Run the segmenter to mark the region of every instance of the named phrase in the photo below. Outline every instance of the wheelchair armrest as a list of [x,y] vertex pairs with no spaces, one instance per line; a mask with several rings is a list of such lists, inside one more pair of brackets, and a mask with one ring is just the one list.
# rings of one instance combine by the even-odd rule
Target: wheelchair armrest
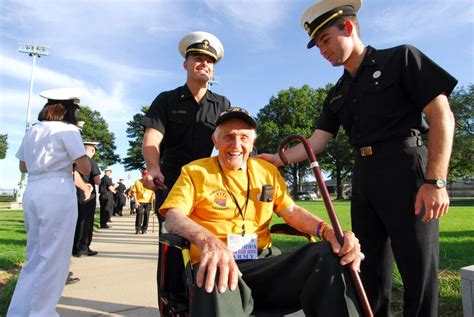
[[163,244],[180,249],[189,249],[190,244],[188,240],[178,235],[169,233],[162,233],[159,238],[159,242]]
[[312,236],[306,233],[301,232],[298,230],[285,223],[279,223],[281,224],[276,224],[272,225],[270,229],[270,233],[275,234],[282,234],[294,236],[299,236],[304,237],[310,241],[314,240]]

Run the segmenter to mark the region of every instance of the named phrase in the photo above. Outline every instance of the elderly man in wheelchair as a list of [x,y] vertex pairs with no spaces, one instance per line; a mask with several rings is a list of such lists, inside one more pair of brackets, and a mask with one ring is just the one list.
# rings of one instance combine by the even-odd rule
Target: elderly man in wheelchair
[[[218,156],[197,160],[183,167],[180,176],[160,210],[161,215],[166,217],[165,227],[168,232],[181,236],[190,242],[190,250],[194,279],[189,290],[193,295],[189,305],[189,315],[194,316],[248,316],[259,310],[277,310],[287,313],[303,309],[305,316],[360,316],[362,312],[346,266],[359,270],[360,262],[360,245],[353,232],[345,232],[342,247],[337,241],[332,227],[308,211],[294,203],[287,191],[285,182],[275,166],[261,159],[249,157],[256,139],[256,122],[243,108],[231,108],[219,115],[212,141],[218,151]],[[293,252],[278,255],[272,244],[269,225],[274,212],[288,224],[304,234],[318,237],[322,241],[315,243],[308,243]]]

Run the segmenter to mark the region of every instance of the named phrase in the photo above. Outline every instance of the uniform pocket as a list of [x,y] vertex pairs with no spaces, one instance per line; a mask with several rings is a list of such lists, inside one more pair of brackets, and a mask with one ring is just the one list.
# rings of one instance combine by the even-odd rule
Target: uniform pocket
[[254,202],[256,212],[255,219],[257,223],[258,224],[262,224],[266,222],[270,221],[273,214],[273,209],[274,203],[272,202],[263,202],[258,200]]

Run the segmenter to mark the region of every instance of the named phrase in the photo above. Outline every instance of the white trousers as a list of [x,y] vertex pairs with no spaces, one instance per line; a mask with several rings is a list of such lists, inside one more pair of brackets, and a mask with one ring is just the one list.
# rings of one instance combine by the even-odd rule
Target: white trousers
[[22,269],[7,313],[7,317],[28,316],[49,317],[60,316],[56,311],[56,306],[61,296],[67,278],[70,262],[76,222],[78,213],[76,191],[71,177],[52,177],[29,181],[23,200],[25,224],[27,235],[26,258],[26,264]]

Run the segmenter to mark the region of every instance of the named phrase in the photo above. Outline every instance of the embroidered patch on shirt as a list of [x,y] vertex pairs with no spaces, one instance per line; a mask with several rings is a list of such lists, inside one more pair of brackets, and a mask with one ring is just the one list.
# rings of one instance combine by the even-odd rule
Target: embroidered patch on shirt
[[335,101],[343,97],[341,96],[343,95],[336,95],[338,96],[333,96],[335,97],[331,98],[330,102],[331,104]]
[[227,205],[226,207],[228,195],[225,189],[218,188],[220,189],[214,190],[215,191],[211,192],[211,196],[214,196],[213,201],[213,203],[217,205],[218,206],[213,206],[214,208],[219,209],[227,209]]

